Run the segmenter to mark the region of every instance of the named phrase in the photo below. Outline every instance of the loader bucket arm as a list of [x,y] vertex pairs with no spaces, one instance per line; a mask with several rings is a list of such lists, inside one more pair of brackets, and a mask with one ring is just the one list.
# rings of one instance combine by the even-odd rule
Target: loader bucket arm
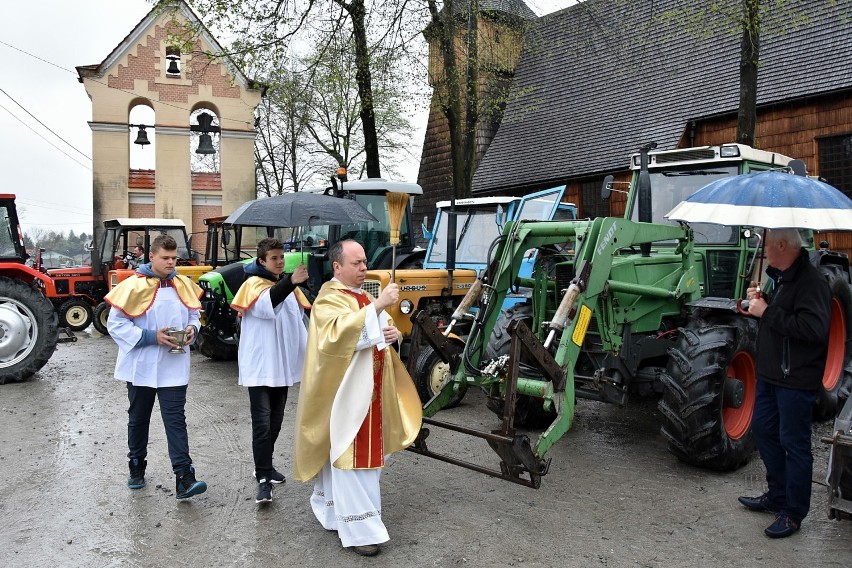
[[[459,385],[477,385],[504,393],[506,406],[502,427],[489,433],[480,433],[501,456],[502,478],[534,486],[547,470],[546,453],[572,425],[574,410],[574,370],[590,320],[605,314],[601,320],[617,328],[601,334],[605,348],[617,351],[620,332],[626,320],[625,316],[601,313],[612,312],[610,293],[618,290],[623,297],[642,298],[663,302],[686,296],[689,300],[698,297],[698,284],[693,267],[691,234],[687,228],[636,222],[619,218],[599,218],[592,221],[533,222],[523,221],[507,225],[495,252],[496,264],[482,278],[483,288],[471,333],[455,365],[457,371],[438,394],[424,405],[425,423],[462,431],[455,425],[445,425],[432,418],[446,403]],[[512,350],[505,371],[495,373],[491,367],[481,368],[484,349],[500,315],[499,309],[508,291],[518,278],[518,269],[526,250],[573,242],[575,277],[563,300],[571,298],[564,310],[565,324],[554,330],[552,321],[549,335],[559,337],[558,344],[551,348],[537,336],[541,330],[519,333],[519,327],[512,328]],[[643,284],[617,281],[611,278],[614,262],[624,262],[624,257],[641,256],[638,252],[621,255],[621,250],[658,241],[676,241],[678,245],[665,261],[669,271],[657,281]],[[517,443],[512,417],[515,393],[543,398],[557,412],[557,417],[534,444]],[[533,358],[547,380],[536,380],[518,375],[521,349]],[[518,481],[518,476],[524,472],[530,475],[532,482]],[[424,435],[421,452],[438,458],[426,448]],[[457,460],[444,459],[466,467],[464,463]],[[654,262],[653,258],[635,262]]]

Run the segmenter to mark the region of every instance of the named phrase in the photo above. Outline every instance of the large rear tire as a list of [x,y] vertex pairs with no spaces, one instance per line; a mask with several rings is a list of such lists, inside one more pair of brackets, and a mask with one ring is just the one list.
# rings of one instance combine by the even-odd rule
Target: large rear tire
[[75,332],[84,330],[92,323],[93,315],[93,311],[92,307],[87,301],[77,298],[73,298],[64,302],[60,307],[58,311],[60,326],[66,327]]
[[820,268],[826,278],[832,293],[831,317],[827,359],[820,392],[813,413],[814,421],[833,419],[852,389],[852,319],[852,288],[849,283],[846,271],[839,265],[824,265]]
[[58,317],[51,302],[40,293],[21,281],[5,277],[0,277],[0,385],[9,382],[20,382],[30,377],[45,365],[55,350],[58,338]]
[[196,346],[198,351],[207,358],[217,361],[231,361],[237,359],[238,349],[238,345],[226,343],[220,340],[215,336],[205,332],[205,328],[203,326],[197,338]]
[[663,419],[661,432],[667,440],[670,452],[683,461],[704,468],[720,471],[732,471],[747,463],[755,448],[751,427],[753,418],[757,379],[754,353],[757,329],[757,319],[730,315],[710,316],[692,318],[687,326],[681,329],[674,347],[669,349],[670,358],[666,371],[661,376],[664,391],[659,406]]

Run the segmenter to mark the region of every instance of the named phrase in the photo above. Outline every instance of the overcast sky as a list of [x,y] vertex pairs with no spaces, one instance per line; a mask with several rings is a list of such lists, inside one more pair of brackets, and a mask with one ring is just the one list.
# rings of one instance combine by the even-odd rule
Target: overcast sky
[[[3,17],[0,21],[0,165],[3,183],[0,193],[16,193],[22,228],[26,233],[36,227],[62,232],[91,233],[92,220],[91,132],[87,123],[91,118],[91,104],[81,83],[77,81],[76,66],[100,63],[150,10],[153,5],[146,0],[8,0],[3,2]],[[527,0],[527,4],[539,15],[573,4],[575,0]],[[426,117],[425,113],[413,141],[413,153],[419,157]],[[413,162],[403,173],[403,181],[416,181],[417,167]],[[56,134],[52,134],[39,121]]]

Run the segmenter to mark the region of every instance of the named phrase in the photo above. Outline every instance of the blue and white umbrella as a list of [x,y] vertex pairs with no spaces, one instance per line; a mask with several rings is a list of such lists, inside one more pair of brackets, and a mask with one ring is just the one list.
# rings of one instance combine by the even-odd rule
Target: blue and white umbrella
[[770,228],[795,228],[819,230],[852,230],[852,200],[831,185],[806,177],[778,171],[768,171],[732,176],[715,181],[698,190],[671,210],[666,217],[672,220],[711,223],[732,226],[744,226]]

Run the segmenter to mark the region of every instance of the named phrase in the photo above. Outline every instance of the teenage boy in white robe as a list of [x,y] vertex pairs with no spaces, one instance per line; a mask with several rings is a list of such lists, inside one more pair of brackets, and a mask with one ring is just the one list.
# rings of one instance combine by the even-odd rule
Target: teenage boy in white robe
[[178,353],[170,352],[178,345],[175,339],[166,333],[171,328],[186,330],[186,346],[194,342],[199,328],[200,298],[202,290],[186,276],[177,275],[175,269],[178,256],[176,242],[170,235],[159,235],[150,245],[150,262],[139,266],[135,274],[118,284],[104,299],[111,305],[107,325],[110,336],[119,346],[114,375],[116,379],[126,382],[129,402],[128,419],[129,475],[127,484],[130,489],[142,489],[146,484],[145,478],[150,420],[155,399],[159,400],[160,410],[168,444],[169,456],[176,479],[176,499],[185,499],[207,491],[206,482],[196,480],[194,467],[189,452],[185,407],[190,365],[189,347]]
[[247,279],[236,294],[231,306],[242,315],[238,356],[239,372],[239,384],[248,388],[252,426],[252,444],[255,473],[258,484],[256,504],[272,502],[272,485],[284,483],[286,477],[273,466],[274,446],[281,429],[289,387],[300,381],[304,360],[307,331],[303,319],[303,306],[307,303],[296,286],[307,281],[308,275],[304,265],[299,265],[292,274],[284,273],[284,246],[278,239],[267,238],[258,243],[257,258],[245,266]]

